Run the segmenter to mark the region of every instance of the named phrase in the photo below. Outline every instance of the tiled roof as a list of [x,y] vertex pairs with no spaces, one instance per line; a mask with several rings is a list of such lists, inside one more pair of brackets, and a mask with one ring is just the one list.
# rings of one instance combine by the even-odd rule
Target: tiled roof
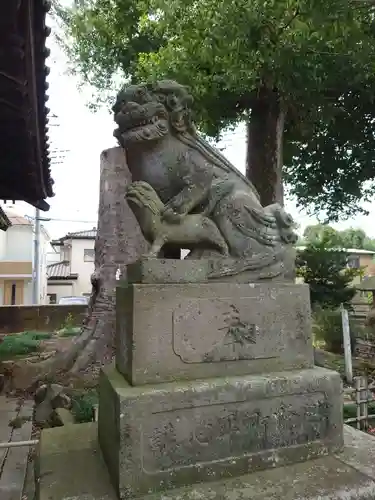
[[43,210],[48,210],[49,206],[43,199],[53,196],[48,147],[48,109],[45,104],[48,99],[46,92],[48,85],[46,79],[49,70],[45,63],[50,51],[46,47],[46,39],[51,30],[45,24],[47,11],[52,7],[48,0],[33,0],[17,1],[9,0],[1,3],[0,28],[1,47],[0,56],[0,153],[0,198],[4,200],[23,200]]
[[9,219],[12,225],[27,225],[31,226],[33,224],[29,220],[21,216],[9,213],[10,212],[5,212]]
[[91,238],[95,239],[97,234],[97,232],[96,228],[94,228],[90,230],[86,230],[75,232],[69,233],[65,236],[72,238]]
[[52,245],[62,245],[64,241],[72,239],[89,239],[93,240],[95,239],[97,234],[97,229],[95,228],[91,228],[93,229],[68,233],[64,236],[58,239],[51,242]]
[[70,271],[70,263],[67,261],[62,261],[60,262],[47,265],[47,275],[48,279],[76,279],[78,278],[78,274],[71,274]]

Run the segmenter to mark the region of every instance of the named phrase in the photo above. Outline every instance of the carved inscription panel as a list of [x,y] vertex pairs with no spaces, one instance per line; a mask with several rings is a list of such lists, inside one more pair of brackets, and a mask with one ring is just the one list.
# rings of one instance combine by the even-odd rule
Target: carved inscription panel
[[301,444],[325,438],[328,427],[328,409],[323,392],[308,395],[288,396],[258,401],[250,401],[211,405],[152,414],[143,421],[141,438],[143,470],[147,473],[154,473],[205,462],[256,453],[261,451]]
[[271,297],[240,297],[242,298],[200,299],[187,299],[177,305],[173,312],[173,350],[181,359],[185,363],[215,362],[248,359],[264,359],[277,357],[283,351],[291,348],[298,349],[298,343],[305,344],[309,336],[304,311],[299,309],[299,304],[294,302],[287,308],[287,302]]

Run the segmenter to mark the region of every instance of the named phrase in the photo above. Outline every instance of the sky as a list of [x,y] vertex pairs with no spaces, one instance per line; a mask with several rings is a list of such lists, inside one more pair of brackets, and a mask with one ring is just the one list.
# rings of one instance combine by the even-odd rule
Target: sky
[[[49,100],[47,104],[55,118],[50,117],[50,139],[52,154],[52,176],[55,182],[54,186],[55,196],[47,200],[52,208],[47,212],[42,212],[41,216],[52,220],[41,222],[54,240],[70,232],[88,229],[97,226],[97,215],[99,196],[100,155],[103,150],[117,145],[113,137],[114,123],[109,109],[101,109],[95,113],[89,110],[88,105],[92,93],[88,85],[79,90],[79,78],[70,74],[67,58],[52,35],[48,38],[48,46],[52,50],[47,62],[51,70],[49,77]],[[245,169],[246,144],[244,128],[239,127],[235,132],[227,134],[219,146],[225,148],[223,153],[243,174]],[[334,225],[338,230],[350,227],[360,227],[371,237],[375,238],[375,201],[364,206],[371,212],[368,216],[359,216]],[[316,218],[310,217],[305,213],[298,210],[294,201],[286,198],[285,203],[287,209],[299,225],[299,232],[303,232],[304,227],[318,222]],[[35,216],[35,209],[26,203],[18,201],[11,211],[22,215]],[[11,207],[8,202],[7,207]]]

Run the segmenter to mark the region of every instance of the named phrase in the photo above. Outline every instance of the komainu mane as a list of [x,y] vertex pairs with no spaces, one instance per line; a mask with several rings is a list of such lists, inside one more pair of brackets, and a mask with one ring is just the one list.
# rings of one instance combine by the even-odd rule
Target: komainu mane
[[[287,271],[286,260],[290,261],[290,256],[296,237],[293,220],[278,203],[262,208],[256,188],[218,151],[201,138],[194,127],[191,116],[191,107],[193,100],[186,87],[172,81],[161,81],[153,84],[127,85],[119,93],[113,109],[117,128],[114,133],[120,144],[126,151],[127,159],[133,180],[146,182],[154,189],[164,206],[162,216],[164,220],[179,225],[188,214],[203,214],[214,222],[226,242],[233,265],[228,264],[227,258],[221,267],[219,260],[224,257],[219,251],[212,248],[203,248],[199,245],[191,250],[188,258],[195,259],[205,258],[216,259],[217,276],[259,271],[260,275],[268,277],[282,276]],[[268,274],[263,272],[272,266],[272,272]]]

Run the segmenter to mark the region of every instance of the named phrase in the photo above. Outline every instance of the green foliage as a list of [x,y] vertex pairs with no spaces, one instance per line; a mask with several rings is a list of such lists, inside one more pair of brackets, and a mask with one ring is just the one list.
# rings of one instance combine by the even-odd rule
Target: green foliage
[[[313,315],[313,331],[314,339],[324,342],[326,350],[333,353],[340,354],[343,352],[343,342],[342,319],[340,310],[317,309]],[[352,352],[354,352],[355,346],[355,337],[356,339],[354,324],[350,321],[350,328]]]
[[350,309],[350,303],[356,292],[354,287],[351,284],[354,278],[360,274],[361,270],[347,268],[347,255],[343,252],[329,246],[330,242],[329,237],[316,242],[308,244],[306,248],[299,253],[297,261],[297,274],[303,278],[310,287],[311,302],[313,308],[321,307],[331,309],[337,309],[342,303]]
[[72,397],[72,411],[76,423],[80,423],[89,422],[93,421],[94,410],[94,406],[98,405],[98,395],[96,390],[90,390]]
[[17,336],[17,338],[27,338],[33,340],[44,340],[49,339],[52,337],[52,333],[48,332],[32,331],[27,331],[20,333],[12,334],[12,336]]
[[222,130],[250,117],[252,107],[262,89],[266,89],[280,101],[287,117],[285,130],[284,159],[285,178],[302,206],[325,211],[330,219],[350,214],[359,209],[358,199],[371,197],[373,189],[364,182],[373,179],[375,174],[374,161],[375,139],[373,134],[375,67],[375,23],[371,3],[352,0],[231,0],[92,0],[76,3],[70,8],[55,7],[55,12],[62,23],[65,35],[60,38],[76,71],[82,75],[83,81],[93,84],[102,98],[106,91],[112,92],[113,82],[120,76],[136,82],[141,79],[176,78],[182,83],[191,84],[196,103],[196,116],[201,130],[216,138]]
[[74,328],[74,318],[72,314],[73,313],[68,313],[68,314],[65,319],[62,325],[61,324],[61,329],[70,329]]
[[330,226],[321,224],[316,225],[311,225],[306,227],[303,234],[304,242],[306,244],[320,244],[323,240],[325,243],[325,248],[343,248],[343,242],[340,236],[340,233]]
[[0,359],[8,359],[14,356],[27,355],[27,354],[39,351],[40,347],[40,341],[48,339],[52,337],[52,333],[45,332],[28,331],[20,333],[10,334],[3,337],[0,341]]
[[61,327],[57,332],[59,336],[64,337],[71,337],[76,336],[80,333],[81,329],[80,327],[75,326],[75,322],[74,317],[70,312],[66,317]]
[[358,228],[350,228],[346,230],[338,231],[326,224],[318,224],[316,225],[311,225],[306,227],[303,236],[303,241],[299,243],[302,244],[316,243],[325,240],[327,246],[331,247],[356,249],[375,250],[375,240],[368,237],[362,229]]
[[[373,131],[373,122],[375,114],[375,106],[373,89],[375,84],[375,73],[365,64],[359,71],[356,79],[355,75],[337,84],[338,93],[335,101],[328,97],[326,105],[320,106],[321,116],[312,120],[311,127],[304,131],[304,123],[299,132],[295,129],[287,131],[284,152],[284,179],[291,185],[291,193],[295,195],[301,208],[310,207],[310,212],[325,211],[327,220],[336,221],[344,216],[351,216],[357,212],[368,213],[358,205],[358,200],[371,201],[374,193],[375,160],[372,152],[375,146],[375,137]],[[347,59],[344,53],[337,55],[337,60],[341,60],[343,68],[347,65]],[[373,19],[369,22],[369,30],[374,34]],[[368,75],[364,75],[368,68]]]

